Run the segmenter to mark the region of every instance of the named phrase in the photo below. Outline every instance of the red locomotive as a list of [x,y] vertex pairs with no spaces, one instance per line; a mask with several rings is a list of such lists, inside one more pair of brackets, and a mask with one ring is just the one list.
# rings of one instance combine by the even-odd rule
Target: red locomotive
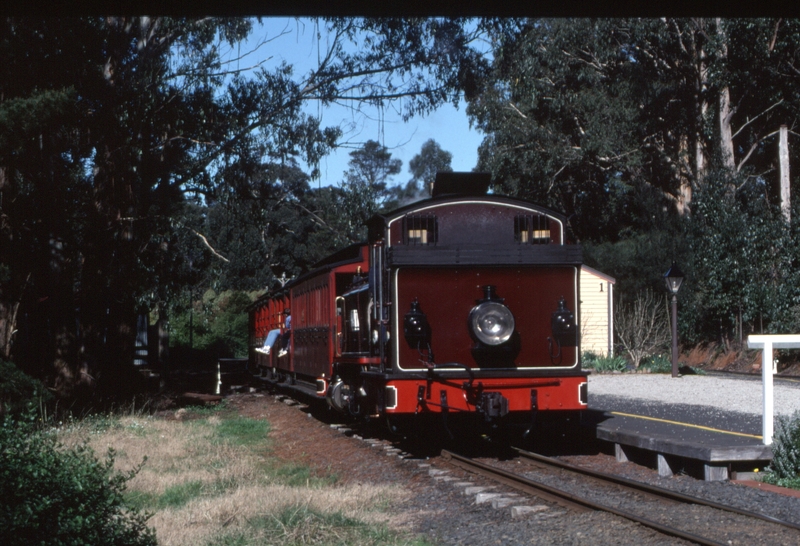
[[[584,410],[587,406],[587,374],[581,370],[578,346],[580,247],[566,242],[565,218],[544,208],[520,200],[485,194],[491,178],[483,173],[439,173],[431,197],[368,221],[368,243],[350,246],[319,263],[314,270],[287,284],[279,294],[259,299],[251,309],[250,358],[266,379],[327,399],[333,409],[358,416],[387,418],[392,426],[412,424],[429,415],[450,423],[465,417],[471,422],[533,421],[538,412]],[[291,309],[291,328],[287,330],[286,309]]]

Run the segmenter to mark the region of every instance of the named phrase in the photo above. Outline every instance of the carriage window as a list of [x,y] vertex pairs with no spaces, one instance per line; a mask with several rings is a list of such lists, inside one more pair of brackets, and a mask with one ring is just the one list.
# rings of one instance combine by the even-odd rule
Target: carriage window
[[403,218],[403,230],[404,244],[411,245],[434,245],[437,241],[437,226],[436,217],[432,215],[409,215]]
[[514,229],[516,241],[521,244],[550,244],[550,235],[549,218],[542,215],[519,215],[515,217]]

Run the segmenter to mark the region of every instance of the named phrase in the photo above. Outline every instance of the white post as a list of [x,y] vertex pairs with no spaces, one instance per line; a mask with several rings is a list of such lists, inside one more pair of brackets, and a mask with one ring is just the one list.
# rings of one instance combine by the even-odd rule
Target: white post
[[772,444],[773,428],[774,402],[773,397],[773,353],[771,340],[765,340],[763,345],[762,356],[762,387],[763,407],[762,430],[763,444],[768,445]]
[[773,426],[774,422],[773,377],[774,370],[773,357],[773,349],[793,349],[800,348],[800,335],[749,335],[748,340],[748,347],[752,349],[762,349],[762,384],[763,406],[762,426],[763,444],[769,446],[772,442],[774,430]]

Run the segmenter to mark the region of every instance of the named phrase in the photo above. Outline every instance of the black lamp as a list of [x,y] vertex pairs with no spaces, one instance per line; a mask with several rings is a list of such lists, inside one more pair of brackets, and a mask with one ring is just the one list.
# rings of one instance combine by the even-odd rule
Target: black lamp
[[678,349],[677,326],[677,294],[685,276],[673,260],[672,265],[664,275],[665,282],[668,290],[672,295],[672,325],[672,377],[678,377]]
[[665,281],[668,291],[676,297],[684,277],[683,273],[673,260],[671,268],[664,274]]

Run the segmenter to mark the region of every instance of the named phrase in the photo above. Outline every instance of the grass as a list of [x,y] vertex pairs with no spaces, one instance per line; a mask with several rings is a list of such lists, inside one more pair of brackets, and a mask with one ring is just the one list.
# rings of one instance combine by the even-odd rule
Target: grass
[[357,544],[419,545],[424,543],[404,533],[396,516],[391,509],[394,499],[403,500],[408,493],[396,486],[341,485],[335,475],[317,476],[309,467],[296,463],[284,463],[271,456],[268,421],[243,417],[225,405],[220,408],[190,408],[174,414],[180,419],[163,419],[144,414],[109,415],[72,422],[58,430],[59,440],[66,445],[75,444],[87,438],[94,451],[101,454],[111,447],[117,452],[115,464],[121,470],[128,470],[146,461],[141,470],[129,483],[125,498],[129,504],[154,514],[148,523],[156,529],[159,544],[165,546],[194,545],[237,545],[282,544],[324,545]]
[[240,531],[223,534],[206,543],[209,546],[227,546],[296,545],[317,544],[346,546],[351,544],[372,545],[422,545],[428,543],[417,539],[404,540],[386,525],[371,525],[350,517],[340,512],[324,513],[304,505],[289,505],[274,514],[259,516],[251,521],[247,532]]
[[265,421],[236,416],[222,421],[221,421],[215,430],[215,434],[220,441],[227,442],[241,446],[253,446],[262,443],[267,436],[269,429],[269,424]]

